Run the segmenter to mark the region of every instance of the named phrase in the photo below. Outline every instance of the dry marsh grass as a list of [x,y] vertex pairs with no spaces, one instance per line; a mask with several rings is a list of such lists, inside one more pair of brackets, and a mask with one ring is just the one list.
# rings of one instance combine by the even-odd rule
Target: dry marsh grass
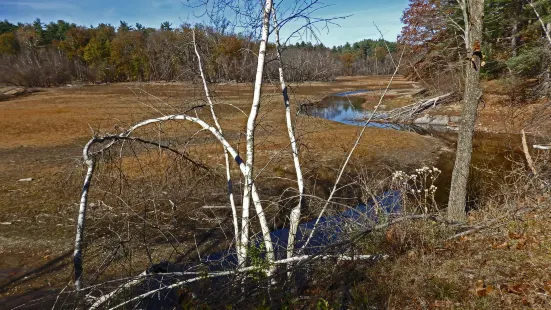
[[[462,228],[431,220],[404,222],[371,234],[354,247],[363,252],[389,254],[389,259],[372,264],[324,262],[318,265],[308,287],[297,296],[283,295],[281,303],[289,308],[417,309],[551,309],[551,203],[548,190],[548,157],[544,154],[536,158],[542,175],[538,178],[531,175],[513,150],[508,175],[501,181],[483,182],[494,191],[482,191],[476,207],[469,214],[469,222]],[[201,91],[193,84],[120,84],[74,88],[51,89],[0,103],[0,155],[4,160],[0,164],[0,221],[13,223],[0,226],[0,282],[6,283],[25,272],[60,258],[58,262],[28,278],[10,285],[0,296],[14,302],[33,298],[33,292],[56,291],[70,280],[70,258],[64,255],[72,246],[77,201],[83,174],[80,160],[82,144],[90,138],[92,130],[114,133],[143,118],[184,109],[203,102]],[[189,253],[212,251],[230,242],[224,235],[189,219],[190,213],[211,220],[217,215],[196,212],[202,205],[225,203],[222,148],[209,136],[187,123],[170,123],[142,130],[139,134],[154,140],[161,134],[164,140],[183,146],[188,136],[197,136],[185,150],[212,170],[208,173],[157,149],[130,144],[122,153],[109,153],[98,169],[96,189],[91,198],[95,205],[90,211],[89,232],[95,241],[88,250],[101,255],[91,256],[87,263],[105,277],[139,274],[149,263],[169,258],[188,259]],[[368,128],[343,183],[359,182],[360,187],[379,192],[389,187],[382,180],[398,169],[416,168],[432,163],[439,153],[440,143],[435,139],[405,132]],[[281,103],[276,87],[267,85],[258,128],[257,163],[263,174],[257,179],[263,197],[280,199],[266,208],[277,226],[284,222],[277,215],[292,200],[293,172]],[[297,126],[302,147],[301,158],[310,194],[324,197],[335,172],[358,132],[358,128],[306,116],[297,116]],[[217,107],[226,136],[240,151],[244,150],[242,134],[246,117],[238,110],[249,111],[251,85],[227,84],[213,87],[221,102]],[[389,77],[346,78],[330,83],[308,83],[293,87],[294,101],[307,102],[335,92],[378,87]],[[156,228],[140,229],[137,214],[153,221],[180,241],[174,249]],[[210,229],[206,235],[222,242],[200,244],[196,250],[194,228]],[[117,244],[116,233],[131,229],[137,238]],[[452,238],[456,233],[480,225],[489,225],[463,237]],[[492,149],[499,143],[490,139],[474,147]],[[151,237],[148,253],[140,249],[144,237]],[[412,87],[409,82],[398,78],[395,87]],[[372,193],[350,192],[366,201]],[[34,177],[32,182],[16,182],[23,177]],[[216,222],[216,226],[230,228],[230,223]],[[198,111],[199,115],[208,119],[208,111]],[[518,145],[517,137],[509,139],[512,146]],[[474,156],[486,157],[494,151],[488,151]],[[124,201],[112,194],[124,192]],[[128,255],[132,255],[134,264],[127,264]],[[110,254],[108,265],[104,260],[104,253]],[[160,105],[159,98],[172,105]]]
[[[344,302],[350,307],[361,309],[549,309],[551,305],[551,219],[549,211],[551,207],[550,193],[545,185],[550,180],[547,165],[548,157],[538,157],[538,178],[530,173],[522,161],[513,163],[513,168],[506,173],[503,181],[499,182],[494,191],[487,192],[476,209],[470,211],[468,223],[463,227],[430,220],[405,221],[367,236],[358,246],[369,253],[388,253],[390,258],[368,267],[360,267],[362,275],[355,282],[353,277],[345,278],[335,274],[332,284],[318,283],[319,287],[335,287],[319,295],[336,308],[343,305],[342,293],[337,292],[344,289],[348,297]],[[465,236],[456,234],[464,231],[470,231]],[[354,282],[345,286],[349,278]]]
[[[40,266],[71,249],[75,226],[76,206],[83,176],[81,148],[94,132],[117,133],[135,122],[149,117],[186,110],[193,105],[205,103],[199,86],[188,83],[162,83],[122,84],[55,88],[0,102],[0,222],[11,223],[0,227],[0,233],[3,237],[0,247],[0,255],[9,259],[0,260],[0,270],[14,270],[14,275],[0,273],[0,283],[6,283],[27,271]],[[205,204],[224,201],[224,178],[202,179],[206,176],[200,173],[186,175],[189,171],[165,154],[161,154],[153,148],[145,149],[136,148],[138,152],[113,163],[111,168],[124,170],[124,182],[109,174],[99,174],[98,179],[106,182],[97,189],[110,191],[124,185],[128,195],[135,193],[137,199],[149,193],[152,186],[157,185],[191,202],[185,204],[186,208],[193,209]],[[277,86],[266,85],[257,130],[257,157],[258,169],[265,167],[257,183],[266,197],[277,196],[288,187],[293,186],[288,142],[281,99]],[[302,147],[302,158],[313,194],[323,194],[358,132],[358,128],[306,116],[297,116],[297,126]],[[398,131],[369,128],[355,156],[357,165],[373,166],[382,161],[396,163],[401,166],[435,161],[440,145],[436,139]],[[216,108],[227,137],[238,149],[244,150],[243,135],[246,118],[252,96],[252,89],[250,84],[213,85],[218,104]],[[300,85],[291,85],[293,101],[298,103],[320,99],[326,95],[341,91],[370,88],[385,84],[390,77],[355,77],[338,79],[335,83],[307,83]],[[223,175],[223,159],[220,147],[206,134],[200,133],[186,148],[191,157],[210,167],[215,175]],[[197,133],[197,127],[186,123],[172,123],[157,127],[153,126],[138,133],[154,140],[162,134],[164,141],[173,141],[183,146],[187,138]],[[68,259],[63,259],[59,271],[53,276],[47,272],[30,281],[21,281],[19,289],[6,291],[3,296],[16,296],[34,289],[44,289],[44,278],[57,287],[69,278]],[[199,176],[200,183],[189,183],[189,187],[204,186],[203,194],[167,183],[167,177],[172,175],[191,181]],[[102,221],[92,220],[91,232],[102,232]],[[91,201],[105,200],[105,192],[97,191],[92,193]],[[156,246],[155,258],[168,254],[166,248]],[[410,83],[399,77],[394,87],[410,87]],[[208,111],[198,111],[199,115],[209,120]],[[32,182],[18,182],[19,178],[33,178]]]

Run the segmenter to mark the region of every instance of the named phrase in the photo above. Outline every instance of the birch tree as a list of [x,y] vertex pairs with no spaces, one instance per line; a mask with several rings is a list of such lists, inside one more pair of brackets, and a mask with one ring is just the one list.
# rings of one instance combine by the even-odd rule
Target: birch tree
[[273,17],[275,33],[276,50],[279,68],[279,78],[281,86],[281,90],[285,109],[286,124],[291,146],[291,150],[296,174],[299,199],[298,203],[292,210],[290,216],[290,225],[287,246],[287,258],[291,258],[293,255],[297,230],[301,215],[301,209],[304,204],[304,182],[300,163],[299,154],[298,141],[297,141],[291,117],[291,109],[288,91],[285,80],[284,73],[282,55],[282,48],[280,40],[280,27],[277,18],[275,8],[273,10]]
[[472,143],[477,114],[478,103],[482,95],[482,91],[479,84],[480,78],[481,54],[476,53],[478,47],[478,53],[480,53],[480,43],[482,42],[483,30],[484,8],[484,0],[457,0],[462,12],[464,22],[463,31],[464,42],[468,55],[469,60],[466,65],[465,87],[463,100],[464,104],[462,112],[462,118],[459,129],[456,156],[451,185],[448,206],[448,219],[456,221],[464,221],[466,216],[465,210],[466,206],[467,188],[472,152]]
[[[261,101],[261,92],[267,43],[269,34],[270,18],[273,4],[271,0],[267,0],[262,7],[262,37],[259,47],[254,94],[251,110],[248,118],[246,130],[247,155],[245,163],[240,157],[235,149],[230,145],[221,132],[221,128],[214,110],[214,105],[203,72],[199,52],[195,50],[198,58],[199,68],[204,86],[204,90],[215,126],[210,125],[202,119],[184,114],[171,115],[142,121],[119,135],[91,139],[83,149],[84,159],[88,168],[81,196],[74,253],[75,287],[78,292],[82,287],[82,277],[83,263],[82,252],[88,193],[92,179],[94,162],[89,152],[94,144],[107,140],[112,141],[101,151],[104,151],[113,145],[113,141],[127,138],[137,129],[155,123],[186,120],[198,124],[202,129],[207,130],[223,145],[225,154],[230,153],[239,167],[245,179],[241,220],[241,232],[236,231],[237,214],[233,212],[234,229],[236,234],[241,234],[237,243],[239,265],[245,265],[247,257],[247,250],[250,240],[250,218],[249,211],[252,200],[261,228],[268,264],[273,266],[274,256],[273,245],[270,234],[270,230],[253,178],[254,156],[254,134]],[[226,164],[227,176],[229,179],[229,164]],[[233,197],[229,188],[229,198],[232,203]],[[231,178],[227,182],[230,184]]]
[[[285,80],[283,46],[280,36],[280,28],[291,20],[306,15],[317,1],[307,1],[295,7],[293,12],[281,20],[276,15],[276,7],[272,0],[267,0],[260,5],[260,38],[258,42],[258,55],[251,108],[247,116],[245,131],[246,156],[244,160],[240,157],[238,148],[225,136],[225,132],[216,112],[216,107],[220,104],[211,93],[203,67],[201,53],[195,40],[195,32],[192,36],[198,71],[201,79],[203,97],[206,98],[206,104],[193,106],[186,111],[172,114],[165,114],[161,111],[162,116],[150,118],[136,123],[118,134],[97,135],[86,144],[83,150],[83,157],[87,170],[81,193],[74,254],[75,286],[77,292],[84,292],[90,289],[83,285],[84,266],[83,251],[86,215],[90,193],[93,189],[93,182],[95,167],[101,156],[116,146],[123,148],[125,141],[137,142],[154,146],[177,154],[195,165],[201,165],[179,150],[167,145],[138,136],[139,130],[181,122],[193,124],[202,131],[207,132],[218,145],[222,146],[224,157],[225,179],[227,183],[227,196],[231,210],[234,243],[238,264],[234,269],[217,272],[180,272],[165,274],[175,277],[180,277],[176,283],[129,299],[114,307],[120,307],[154,294],[162,289],[166,289],[208,278],[246,275],[252,271],[261,271],[269,278],[273,276],[278,265],[302,264],[317,259],[353,260],[358,259],[375,259],[372,255],[327,254],[322,251],[314,256],[305,254],[295,255],[296,238],[302,209],[305,204],[305,186],[299,154],[299,143],[292,118],[290,98]],[[290,220],[289,233],[286,251],[287,258],[276,260],[270,226],[257,185],[255,171],[255,131],[258,124],[257,120],[262,102],[262,87],[266,63],[266,52],[271,33],[275,35],[275,55],[278,65],[279,81],[285,116],[285,126],[290,143],[290,149],[296,176],[298,200],[287,216]],[[125,282],[114,290],[92,298],[91,309],[102,307],[121,292],[133,288],[152,275],[147,270]],[[233,194],[231,166],[236,164],[244,181],[241,214],[238,214],[237,202]],[[266,262],[258,267],[252,260],[259,257],[249,257],[251,248],[258,247],[257,242],[262,244],[262,259]],[[343,172],[361,137],[361,133],[340,172],[331,196],[333,196]],[[257,221],[260,228],[260,235],[257,240],[253,235],[251,226],[253,219]],[[202,118],[199,112],[207,108],[210,115]],[[256,216],[250,215],[252,207]],[[308,19],[307,25],[311,25],[312,20]],[[393,78],[399,67],[398,63]]]
[[[260,107],[261,94],[266,51],[270,29],[270,18],[273,5],[272,0],[266,0],[263,10],[261,36],[253,95],[253,101],[247,122],[246,133],[246,154],[247,154],[244,174],[245,180],[243,199],[242,229],[241,236],[241,253],[239,254],[240,260],[246,259],[246,250],[249,240],[249,230],[250,226],[249,219],[249,212],[253,182],[254,162],[254,137],[256,126],[256,122]],[[264,212],[261,207],[260,202],[255,200],[254,205],[257,212],[262,229],[262,232],[267,253],[267,257],[269,261],[274,261],[273,245],[271,242],[270,231],[267,224]]]
[[528,4],[530,5],[538,19],[538,21],[540,24],[545,37],[551,48],[551,22],[549,22],[545,23],[537,8],[537,4],[536,2],[535,4],[533,0],[527,0]]
[[[239,228],[237,212],[233,191],[230,162],[228,149],[224,145],[224,156],[226,172],[226,178],[228,186],[228,198],[230,203],[232,214],[232,220],[234,228],[234,236],[239,236]],[[201,77],[204,89],[205,96],[207,99],[211,114],[217,130],[223,135],[223,131],[216,114],[214,109],[214,105],[213,101],[206,79],[203,69],[202,63],[201,56],[198,50],[195,36],[195,32],[193,29],[193,40],[194,50],[197,57],[197,61],[199,70]],[[240,243],[236,241],[236,253],[242,253]],[[244,261],[240,260],[240,264],[244,264]],[[239,256],[241,260],[244,257]]]

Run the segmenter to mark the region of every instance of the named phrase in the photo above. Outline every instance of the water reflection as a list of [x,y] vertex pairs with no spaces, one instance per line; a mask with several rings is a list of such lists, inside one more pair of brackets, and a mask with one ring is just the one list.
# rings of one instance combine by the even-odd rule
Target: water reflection
[[[328,245],[333,244],[346,237],[349,232],[364,229],[395,215],[401,211],[401,197],[397,191],[386,191],[376,198],[383,210],[375,211],[373,201],[345,209],[335,210],[322,218],[310,242],[301,254],[315,254]],[[516,149],[520,142],[518,135],[494,134],[475,132],[472,165],[486,169],[472,169],[468,196],[469,206],[474,205],[479,197],[496,187],[496,180],[504,180],[503,172],[511,170],[513,160],[522,161],[522,154]],[[362,119],[369,115],[362,108],[363,99],[339,94],[339,96],[328,97],[315,106],[308,107],[305,112],[309,115],[352,125],[363,125]],[[193,271],[202,272],[232,270],[237,266],[237,257],[233,247],[229,249],[203,254],[198,261],[178,264],[164,262],[151,266],[150,271],[159,273]],[[453,152],[443,152],[439,157],[436,166],[443,172],[435,183],[439,189],[436,194],[437,203],[441,206],[446,206],[455,156]],[[445,130],[445,126],[425,126],[379,123],[373,122],[368,126],[393,129],[437,136],[445,141],[453,148],[457,137],[454,131]],[[162,299],[155,295],[140,301],[139,306],[144,309],[158,309],[164,307],[169,308],[179,304],[179,289],[164,290]],[[285,258],[289,228],[283,227],[273,230],[270,234],[273,242],[276,259]],[[157,288],[160,284],[169,285],[183,278],[169,278],[160,275],[135,289],[132,295],[136,296],[153,288]],[[297,248],[302,246],[314,226],[314,220],[300,223],[296,238]],[[212,292],[220,292],[226,287],[228,278],[215,278],[208,282],[211,291],[205,290],[207,295]],[[189,284],[188,289],[198,294],[203,290],[197,282]],[[253,242],[258,248],[262,247],[260,238],[256,238]],[[331,250],[326,254],[334,254]]]
[[339,122],[342,123],[352,125],[360,125],[361,123],[359,120],[364,116],[364,112],[361,106],[363,102],[363,98],[339,96],[331,96],[323,99],[322,101],[315,105],[309,106],[306,109],[306,114],[311,116],[318,117]]
[[[305,112],[309,116],[322,118],[349,125],[362,126],[365,124],[365,120],[370,117],[371,112],[366,110],[362,106],[364,99],[360,97],[348,97],[349,94],[368,92],[366,91],[358,91],[356,92],[345,92],[337,94],[333,96],[326,97],[321,101],[314,105],[306,107]],[[371,121],[367,127],[373,127],[390,129],[413,132],[425,135],[435,131],[448,131],[446,126],[437,126],[440,128],[433,128],[436,126],[423,126],[408,124],[386,123]],[[377,116],[384,116],[384,111]]]
[[347,91],[335,94],[334,96],[339,97],[344,97],[352,95],[360,94],[364,93],[371,92],[370,90],[354,90],[352,91]]

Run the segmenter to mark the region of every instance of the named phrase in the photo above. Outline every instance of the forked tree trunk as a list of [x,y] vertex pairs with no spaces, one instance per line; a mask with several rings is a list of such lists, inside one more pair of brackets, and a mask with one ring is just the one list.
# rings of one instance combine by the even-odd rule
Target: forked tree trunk
[[[476,65],[471,64],[471,62],[467,63],[464,98],[464,104],[458,137],[456,156],[451,185],[448,207],[448,219],[455,221],[464,221],[466,217],[465,209],[466,205],[467,187],[469,176],[469,171],[472,154],[472,142],[477,114],[478,104],[482,94],[479,82],[480,59],[473,57]],[[477,42],[482,42],[482,38],[484,11],[484,0],[460,0],[459,3],[463,12],[465,27],[465,35],[464,40],[469,57],[473,52],[473,45]]]

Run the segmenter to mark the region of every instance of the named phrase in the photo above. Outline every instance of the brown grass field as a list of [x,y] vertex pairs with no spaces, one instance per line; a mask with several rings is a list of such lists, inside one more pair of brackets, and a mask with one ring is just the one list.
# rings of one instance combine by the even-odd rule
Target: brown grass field
[[[296,306],[311,309],[318,298],[338,303],[344,286],[348,290],[350,308],[425,309],[550,309],[551,302],[549,193],[545,188],[529,185],[538,180],[529,174],[522,160],[518,135],[495,135],[484,137],[479,133],[475,139],[473,160],[475,177],[483,174],[480,164],[495,155],[501,164],[507,155],[517,160],[515,168],[507,167],[509,181],[495,177],[496,167],[490,167],[492,193],[479,202],[478,210],[470,211],[467,225],[476,226],[501,217],[494,225],[461,238],[447,239],[455,233],[451,227],[430,221],[397,225],[368,237],[358,245],[370,253],[389,253],[389,259],[374,265],[349,264],[328,266],[307,292],[312,299]],[[205,101],[200,86],[192,83],[119,84],[46,89],[0,103],[0,301],[0,309],[8,309],[59,291],[71,281],[71,259],[79,195],[83,176],[82,147],[93,134],[118,133],[139,120],[184,111]],[[395,130],[368,128],[352,160],[345,183],[372,175],[368,171],[387,173],[395,169],[409,170],[436,163],[442,169],[451,164],[443,140]],[[299,114],[295,119],[301,145],[301,158],[309,190],[322,197],[327,194],[339,166],[358,133],[359,128]],[[288,138],[284,125],[283,105],[277,86],[266,84],[257,129],[257,168],[263,171],[257,182],[262,197],[277,197],[294,185]],[[521,107],[507,104],[508,99],[498,85],[486,82],[485,104],[481,108],[477,129],[515,133],[523,126],[548,133],[549,123],[528,123],[547,106],[540,102]],[[120,159],[120,164],[99,169],[97,180],[92,186],[91,201],[97,201],[101,190],[109,190],[107,168],[123,169],[130,185],[129,194],[138,196],[147,194],[148,180],[162,180],[164,176],[173,176],[182,167],[166,160],[167,156],[150,150]],[[183,145],[188,137],[196,137],[186,148],[191,157],[209,167],[213,175],[223,175],[222,148],[192,124],[172,123],[135,132],[154,141],[157,137]],[[225,137],[242,152],[245,123],[252,96],[250,84],[212,85]],[[291,85],[293,105],[316,102],[328,94],[351,90],[384,88],[389,77],[343,77],[334,82]],[[162,189],[172,194],[188,195],[183,212],[208,204],[225,204],[225,186],[219,179],[206,177],[198,192],[187,178]],[[87,238],[95,240],[92,246],[100,245],[107,224],[97,219],[106,209],[99,208],[90,212]],[[147,264],[124,270],[124,264],[113,263],[106,276],[134,275],[140,273]],[[165,260],[171,252],[161,246],[152,246],[154,261]],[[439,107],[430,113],[458,114],[461,105],[454,104]],[[400,77],[390,87],[404,91],[414,88],[411,83]],[[389,108],[408,103],[404,98],[392,96],[383,102]],[[181,251],[196,250],[182,237]],[[377,100],[369,93],[365,106],[373,106]],[[210,121],[208,111],[198,110],[198,116]],[[510,146],[510,152],[500,153],[503,141]],[[90,256],[85,263],[94,267],[96,258]],[[192,234],[191,229],[179,232],[181,236]],[[189,174],[201,180],[201,172]],[[548,159],[548,153],[540,153],[544,161]],[[266,212],[279,211],[270,205]],[[33,178],[31,182],[19,182],[24,178]],[[473,183],[489,181],[480,177]],[[190,223],[184,221],[178,230]]]
[[[43,89],[39,92],[0,102],[0,223],[0,282],[5,296],[16,296],[29,291],[60,287],[69,280],[71,270],[67,254],[73,246],[76,215],[83,170],[81,156],[83,144],[95,133],[115,133],[142,119],[185,110],[190,106],[204,103],[204,97],[199,85],[190,83],[124,83],[120,84]],[[435,161],[441,145],[436,139],[401,131],[369,128],[354,156],[355,166],[376,167],[382,164],[398,168],[415,167]],[[307,169],[320,165],[337,168],[358,133],[358,128],[302,115],[297,117],[297,129],[301,139],[303,161]],[[265,85],[257,132],[257,167],[267,166],[264,173],[268,176],[286,174],[293,178],[291,167],[284,159],[288,154],[288,137],[285,131],[283,105],[277,86]],[[248,111],[252,96],[252,89],[250,84],[224,84],[211,87],[217,99],[217,109],[226,137],[235,145],[243,149],[242,139],[247,117],[238,110]],[[293,105],[316,101],[329,94],[356,89],[380,89],[385,87],[389,77],[355,77],[339,79],[331,83],[314,82],[291,86]],[[191,152],[205,164],[220,167],[223,163],[221,148],[210,141],[208,136],[200,133],[194,145],[190,147]],[[164,133],[168,135],[192,135],[197,130],[192,124],[167,125]],[[391,88],[412,88],[412,83],[398,77]],[[267,162],[273,153],[286,154],[279,161]],[[209,120],[207,111],[198,111],[199,115]],[[325,178],[330,181],[334,174],[330,169]],[[273,193],[270,180],[266,179],[265,185]],[[27,272],[34,272],[26,278],[19,278]],[[25,178],[33,178],[31,182],[19,182]],[[155,136],[155,130],[142,133]],[[262,191],[263,184],[261,179],[258,185]],[[212,190],[223,191],[223,187]]]

